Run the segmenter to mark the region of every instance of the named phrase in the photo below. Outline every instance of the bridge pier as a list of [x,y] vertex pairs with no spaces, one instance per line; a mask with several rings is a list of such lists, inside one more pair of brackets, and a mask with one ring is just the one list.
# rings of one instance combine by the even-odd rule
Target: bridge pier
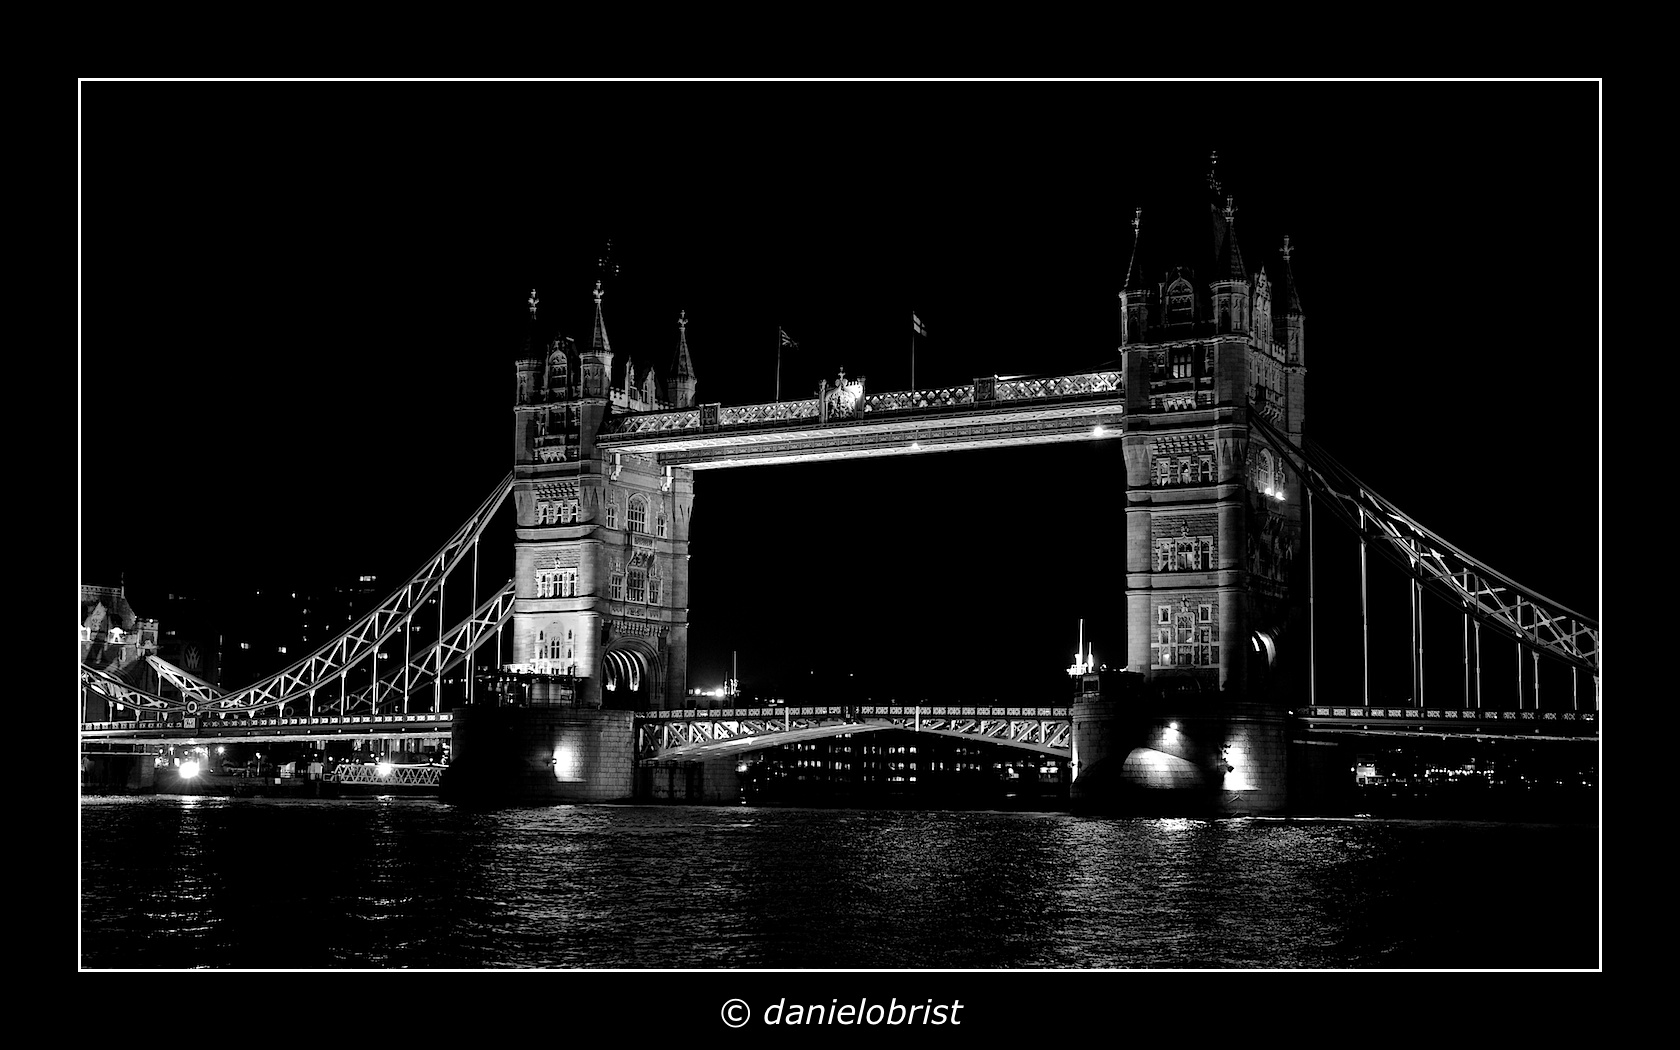
[[740,766],[741,755],[725,755],[701,760],[650,760],[642,762],[637,769],[637,797],[643,800],[666,803],[691,803],[721,805],[739,804],[742,799]]
[[1175,705],[1083,697],[1072,707],[1074,772],[1069,801],[1076,811],[1118,812],[1152,816],[1177,815],[1209,817],[1282,814],[1288,809],[1288,752],[1283,714],[1265,705],[1217,699]]
[[81,791],[99,794],[122,793],[150,793],[156,791],[155,756],[149,753],[136,752],[83,753],[81,763]]
[[450,763],[440,789],[445,800],[499,803],[576,803],[626,801],[634,797],[635,783],[633,712],[561,706],[467,706],[454,711]]

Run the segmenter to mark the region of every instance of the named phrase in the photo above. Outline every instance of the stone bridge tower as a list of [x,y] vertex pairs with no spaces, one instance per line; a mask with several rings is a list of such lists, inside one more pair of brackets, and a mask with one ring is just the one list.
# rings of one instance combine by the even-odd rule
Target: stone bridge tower
[[1283,722],[1306,666],[1304,496],[1300,480],[1250,423],[1260,416],[1298,445],[1305,425],[1302,314],[1286,243],[1274,265],[1250,269],[1238,244],[1235,202],[1210,172],[1206,191],[1189,200],[1134,212],[1132,253],[1120,298],[1121,351],[1127,396],[1125,437],[1127,671],[1124,694],[1075,705],[1076,804],[1136,803],[1158,812],[1164,797],[1181,797],[1186,811],[1281,812],[1285,806],[1287,751]]
[[598,451],[595,437],[612,414],[692,406],[696,382],[686,340],[686,315],[678,319],[675,357],[663,380],[651,367],[639,373],[629,355],[617,371],[603,313],[603,285],[596,281],[592,333],[581,348],[570,338],[548,336],[538,324],[537,293],[531,293],[531,335],[516,368],[515,442],[516,578],[511,669],[529,675],[530,702],[641,710],[675,706],[687,690],[688,541],[694,491],[692,470],[661,468],[649,458]]

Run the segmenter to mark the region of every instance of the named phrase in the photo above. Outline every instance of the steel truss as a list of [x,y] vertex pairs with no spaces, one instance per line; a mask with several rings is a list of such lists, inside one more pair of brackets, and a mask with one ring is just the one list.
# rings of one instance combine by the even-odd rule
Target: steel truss
[[1597,683],[1599,673],[1600,628],[1597,622],[1518,583],[1454,547],[1369,488],[1320,447],[1311,442],[1306,450],[1297,447],[1259,415],[1251,415],[1251,425],[1290,461],[1312,493],[1355,533],[1413,576],[1424,587],[1461,606],[1477,622],[1494,627],[1533,651],[1543,652],[1591,674]]
[[[349,671],[376,655],[382,645],[405,631],[413,617],[442,586],[449,574],[465,559],[512,490],[514,478],[510,472],[457,531],[408,581],[370,612],[313,652],[279,673],[242,689],[226,691],[203,700],[202,688],[215,689],[205,682],[189,689],[181,685],[179,669],[175,669],[169,683],[183,689],[183,698],[169,699],[135,687],[110,674],[82,665],[82,687],[124,706],[178,713],[250,713],[276,708],[343,681]],[[511,609],[511,582],[463,623],[421,653],[421,664],[429,654],[434,668],[441,651],[445,666],[431,671],[430,682],[483,642],[488,631],[481,621],[493,611],[496,618],[490,629],[505,622]],[[416,661],[410,658],[408,670],[413,671]]]
[[358,785],[416,787],[435,787],[439,785],[445,767],[433,765],[386,765],[382,774],[381,766],[360,764],[356,765],[340,764],[327,778],[331,783]]
[[187,711],[189,701],[185,699],[169,699],[133,685],[113,674],[82,664],[81,669],[81,684],[84,691],[97,694],[113,704],[140,710],[151,710],[166,713],[178,713]]
[[512,489],[514,476],[510,473],[440,550],[401,587],[370,612],[308,656],[270,678],[222,696],[217,707],[230,712],[249,712],[279,706],[290,700],[306,698],[313,691],[328,687],[377,653],[380,647],[399,633],[467,555]]
[[148,655],[145,660],[159,678],[161,696],[161,685],[166,684],[178,690],[183,701],[189,699],[197,700],[201,708],[223,698],[227,691],[198,677],[154,655]]
[[388,672],[383,681],[369,685],[347,695],[342,713],[351,714],[365,710],[375,712],[378,699],[394,692],[405,698],[430,688],[438,678],[459,666],[469,653],[476,651],[493,633],[507,624],[514,610],[515,584],[510,580],[502,589],[488,599],[467,619],[452,629],[441,639],[412,657],[402,669]]
[[968,737],[1065,757],[1071,754],[1071,717],[1068,708],[903,707],[895,705],[860,705],[727,710],[686,710],[648,713],[636,719],[636,754],[641,760],[674,756],[706,745],[764,739],[763,747],[777,746],[776,737],[804,730],[829,730],[815,735],[839,735],[850,727],[860,729],[900,728],[921,732]]

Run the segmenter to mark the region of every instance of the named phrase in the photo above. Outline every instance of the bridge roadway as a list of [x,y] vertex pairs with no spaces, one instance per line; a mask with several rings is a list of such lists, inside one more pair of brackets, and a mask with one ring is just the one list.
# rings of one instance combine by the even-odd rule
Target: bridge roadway
[[[867,704],[670,710],[639,713],[635,719],[636,753],[639,758],[696,756],[749,750],[844,734],[900,729],[979,740],[1065,757],[1070,753],[1071,719],[1068,705],[1028,707],[876,705]],[[452,713],[379,714],[289,718],[132,720],[82,723],[82,744],[124,745],[150,743],[256,742],[331,738],[364,740],[451,734]],[[1308,706],[1293,712],[1297,730],[1315,734],[1446,736],[1597,741],[1599,724],[1595,712],[1574,712],[1363,707]]]
[[1595,712],[1429,708],[1368,707],[1356,706],[1310,706],[1294,711],[1297,729],[1307,732],[1372,736],[1388,735],[1547,740],[1598,741],[1598,722]]
[[81,724],[82,744],[94,741],[115,744],[153,743],[262,742],[330,737],[340,739],[386,739],[408,736],[446,736],[452,732],[453,717],[449,712],[406,714],[396,712],[384,714],[283,718],[190,719],[180,717],[158,720],[94,722]]

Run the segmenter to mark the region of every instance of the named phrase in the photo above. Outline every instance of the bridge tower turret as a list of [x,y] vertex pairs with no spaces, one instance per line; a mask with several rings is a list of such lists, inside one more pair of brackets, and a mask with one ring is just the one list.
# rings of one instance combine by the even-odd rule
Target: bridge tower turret
[[[604,282],[596,281],[591,336],[581,351],[570,338],[552,338],[540,360],[529,351],[518,361],[515,438],[516,578],[511,668],[531,675],[528,698],[533,702],[630,709],[663,707],[686,692],[688,575],[688,531],[693,492],[692,470],[662,468],[648,456],[620,456],[596,448],[596,435],[615,412],[665,409],[651,382],[638,388],[628,364],[621,382],[613,382],[613,352],[603,316]],[[692,397],[692,362],[688,362],[688,389]],[[682,343],[678,361],[687,361],[686,341]]]
[[[1159,812],[1163,794],[1182,798],[1186,809],[1280,813],[1286,805],[1284,714],[1294,697],[1293,667],[1304,666],[1304,630],[1296,629],[1305,601],[1302,489],[1252,422],[1257,415],[1298,440],[1304,395],[1304,368],[1288,355],[1291,299],[1245,267],[1234,230],[1235,204],[1210,173],[1207,191],[1161,209],[1145,238],[1136,215],[1134,249],[1121,298],[1127,422],[1125,435],[1127,667],[1145,680],[1122,701],[1076,704],[1075,739],[1081,762],[1072,788],[1080,804],[1128,799]],[[1275,301],[1286,315],[1274,322],[1269,315]]]
[[1144,342],[1150,335],[1151,292],[1148,283],[1144,278],[1141,253],[1142,237],[1142,207],[1137,207],[1131,222],[1133,229],[1133,251],[1120,295],[1121,309],[1121,346]]

